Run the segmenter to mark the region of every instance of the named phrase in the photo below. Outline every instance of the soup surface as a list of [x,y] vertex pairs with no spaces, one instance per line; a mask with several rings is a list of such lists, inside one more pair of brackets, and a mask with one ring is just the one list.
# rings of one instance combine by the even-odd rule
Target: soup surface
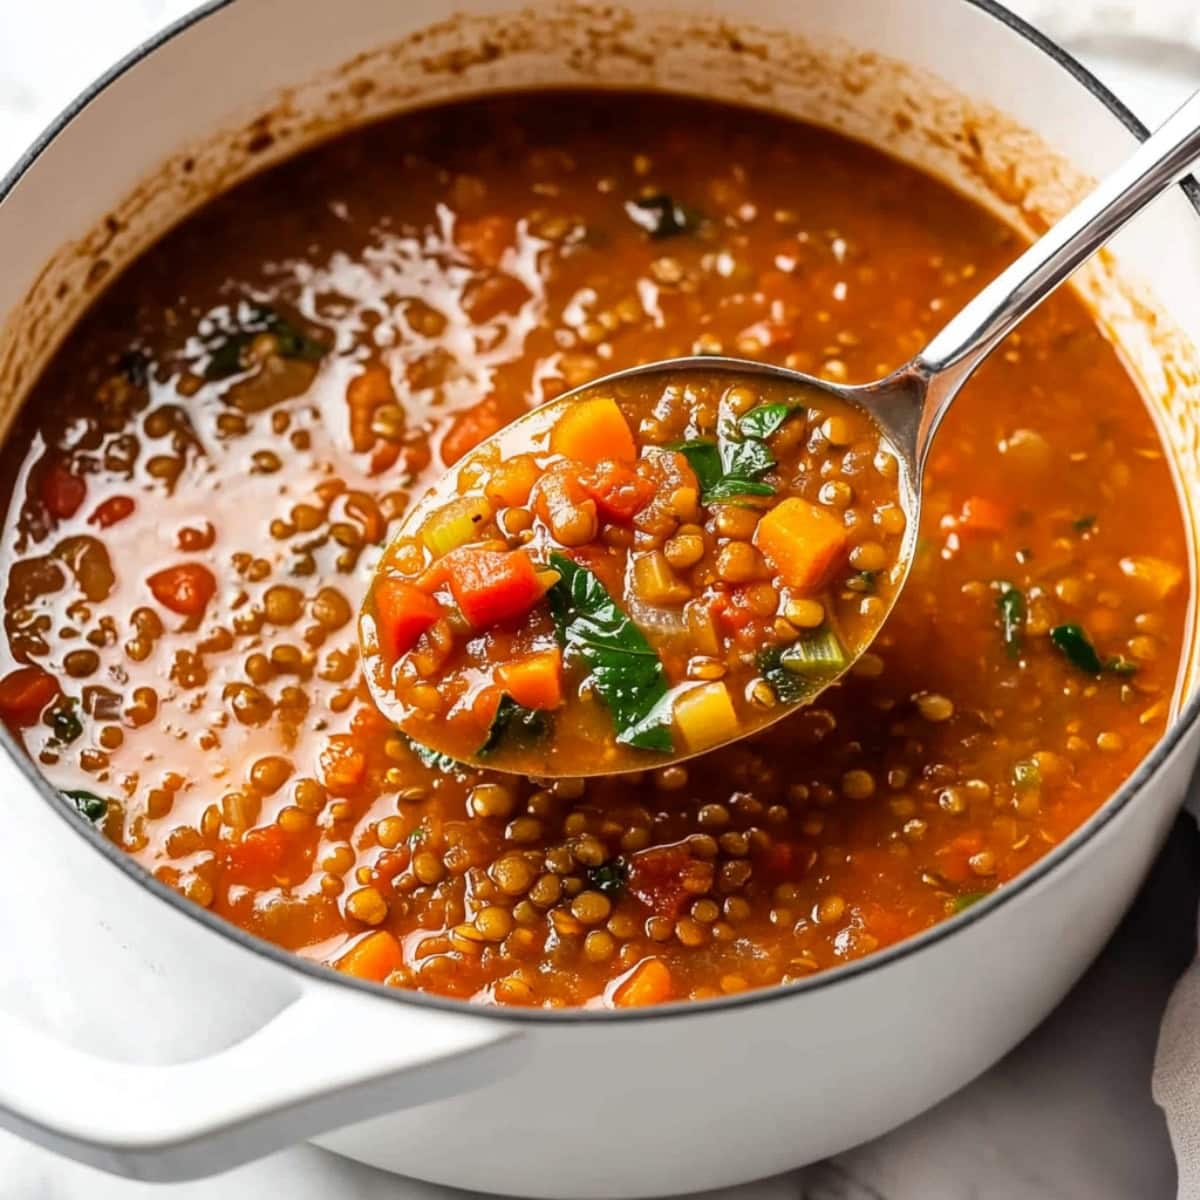
[[[904,566],[900,554],[907,519],[899,499],[897,462],[867,413],[813,387],[712,371],[634,376],[541,407],[465,457],[413,511],[381,560],[360,621],[366,675],[380,709],[422,745],[480,766],[556,777],[648,768],[740,737],[820,693],[871,642],[889,608]],[[858,482],[853,490],[843,480],[848,466]]]
[[[634,1005],[726,994],[806,976],[926,929],[1013,878],[1093,813],[1163,732],[1175,682],[1187,593],[1185,541],[1167,464],[1146,411],[1113,352],[1074,297],[1060,293],[1031,317],[972,381],[937,438],[913,574],[876,644],[842,686],[753,739],[638,776],[548,782],[470,770],[417,748],[376,709],[358,666],[355,618],[379,555],[411,500],[477,442],[529,407],[618,366],[691,352],[755,355],[839,380],[874,378],[901,363],[1020,248],[1018,237],[943,185],[860,145],[776,117],[663,97],[540,93],[428,110],[354,133],[253,180],[191,218],[117,280],[57,355],[6,444],[5,627],[0,713],[68,803],[173,888],[259,936],[362,977],[489,1003]],[[845,453],[829,477],[828,510],[844,508],[878,487],[875,457]],[[753,582],[729,581],[727,605],[753,609]]]

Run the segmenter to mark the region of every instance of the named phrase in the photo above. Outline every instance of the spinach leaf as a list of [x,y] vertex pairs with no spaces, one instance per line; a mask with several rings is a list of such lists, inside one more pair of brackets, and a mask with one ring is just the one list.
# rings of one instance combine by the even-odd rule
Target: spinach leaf
[[1073,529],[1077,532],[1082,533],[1090,531],[1095,525],[1097,519],[1095,515],[1089,514],[1080,517],[1072,522]]
[[953,901],[953,908],[955,913],[960,913],[992,894],[986,891],[977,891],[979,892],[966,893],[955,897]]
[[1024,593],[1005,580],[999,583],[1000,591],[996,602],[1000,617],[1003,641],[1009,657],[1015,659],[1021,655],[1026,618],[1026,603]]
[[878,571],[862,570],[848,580],[846,586],[849,590],[864,594],[873,594],[877,587]]
[[624,888],[627,876],[627,870],[623,862],[618,860],[589,868],[586,872],[587,886],[611,897],[619,895]]
[[409,737],[409,747],[415,756],[423,765],[432,770],[447,774],[460,773],[467,769],[463,763],[444,753],[432,749]]
[[104,799],[86,790],[66,790],[61,794],[71,802],[80,816],[94,824],[99,824],[107,814],[108,802]]
[[651,239],[660,240],[692,232],[699,226],[702,218],[699,212],[676,201],[664,192],[629,201],[625,205],[625,211],[632,221],[649,234]]
[[1053,643],[1075,667],[1091,675],[1098,675],[1102,673],[1103,665],[1094,647],[1083,628],[1077,624],[1063,624],[1050,629],[1050,637]]
[[773,646],[761,651],[757,656],[756,665],[759,673],[771,687],[780,702],[786,704],[794,704],[800,702],[813,692],[814,686],[811,678],[806,674],[791,670],[783,665],[782,656],[787,647],[783,646]]
[[428,834],[426,829],[422,827],[417,827],[408,834],[406,840],[409,845],[415,847],[421,844],[427,840]]
[[477,752],[479,757],[487,757],[507,742],[526,743],[539,740],[547,734],[548,720],[545,712],[528,709],[520,705],[506,693],[501,696],[497,710],[484,741]]
[[[700,485],[702,503],[708,504],[747,495],[771,496],[775,489],[770,485],[753,478],[753,474],[764,472],[774,465],[774,458],[764,443],[733,443],[734,446],[759,446],[771,460],[764,465],[758,458],[759,466],[748,475],[741,472],[731,473],[726,467],[727,456],[722,445],[706,440],[699,439],[671,445],[667,449],[677,450],[686,457]],[[734,456],[734,461],[744,466],[753,463],[758,451],[752,451],[743,457]]]
[[662,663],[642,632],[616,604],[594,572],[559,553],[550,554],[550,566],[561,575],[547,595],[558,639],[568,657],[583,660],[597,693],[609,708],[617,733],[617,741],[640,749],[667,751],[673,749],[670,706],[665,703],[668,688]]
[[764,441],[754,438],[742,440],[722,439],[719,445],[719,452],[724,476],[745,480],[753,480],[764,474],[776,465],[776,458]]
[[777,432],[790,417],[803,412],[805,407],[797,403],[781,402],[758,405],[742,415],[737,423],[738,432],[744,437],[765,440]]
[[204,377],[211,381],[221,380],[245,371],[244,353],[259,333],[270,333],[276,337],[281,357],[314,361],[321,359],[329,349],[324,344],[310,337],[271,308],[256,304],[245,304],[240,307],[235,326],[210,339],[206,346],[210,356]]
[[82,735],[83,731],[82,723],[74,708],[74,701],[69,701],[55,709],[49,714],[49,722],[55,740],[62,745],[69,745]]

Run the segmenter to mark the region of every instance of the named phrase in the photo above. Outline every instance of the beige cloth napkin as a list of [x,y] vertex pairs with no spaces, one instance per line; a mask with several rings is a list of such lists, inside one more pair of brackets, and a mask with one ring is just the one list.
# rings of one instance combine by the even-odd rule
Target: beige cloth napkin
[[1166,1114],[1168,1128],[1177,1163],[1179,1200],[1200,1200],[1200,960],[1187,970],[1177,984],[1167,1007],[1160,1033],[1153,1078],[1153,1096]]

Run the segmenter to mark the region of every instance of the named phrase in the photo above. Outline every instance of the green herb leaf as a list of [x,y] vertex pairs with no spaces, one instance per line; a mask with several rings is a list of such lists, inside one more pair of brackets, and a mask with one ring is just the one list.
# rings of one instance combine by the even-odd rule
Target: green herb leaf
[[706,504],[733,500],[739,497],[751,495],[760,496],[773,496],[776,490],[770,485],[763,482],[731,477],[726,477],[702,494],[702,502]]
[[459,773],[463,772],[467,769],[464,764],[450,756],[426,746],[409,737],[408,740],[410,749],[420,762],[429,769],[448,774]]
[[428,835],[427,831],[422,827],[417,827],[408,834],[406,840],[410,846],[416,846],[421,844],[427,839]]
[[1104,672],[1122,676],[1131,676],[1139,671],[1138,664],[1121,654],[1104,660],[1103,666]]
[[526,744],[540,740],[547,734],[548,721],[546,712],[528,709],[520,705],[506,692],[501,697],[485,740],[477,752],[479,757],[486,757],[496,751],[504,743]]
[[670,705],[664,703],[668,689],[662,663],[643,633],[617,605],[594,573],[561,553],[551,553],[549,565],[561,575],[547,595],[558,638],[568,659],[580,659],[587,667],[593,686],[612,714],[618,742],[646,750],[671,751],[672,746]]
[[1061,651],[1071,664],[1088,674],[1096,676],[1102,673],[1103,665],[1094,647],[1083,628],[1077,624],[1063,624],[1050,629],[1051,642]]
[[984,891],[961,894],[953,899],[953,909],[956,914],[964,911],[991,894],[990,892]]
[[1024,593],[1006,581],[999,581],[1000,592],[996,601],[1001,623],[1002,637],[1008,656],[1013,659],[1019,658],[1022,650],[1027,611]]
[[70,701],[52,711],[49,715],[49,723],[55,740],[61,744],[68,745],[82,735],[83,731],[82,723],[74,708],[74,701]]
[[106,800],[87,790],[66,790],[61,794],[71,802],[80,816],[94,824],[99,824],[107,814],[108,804]]
[[1072,522],[1073,529],[1077,532],[1084,533],[1090,530],[1095,526],[1097,518],[1095,515],[1089,514],[1080,517]]
[[235,326],[209,340],[206,347],[210,357],[204,373],[207,380],[214,381],[221,380],[245,371],[244,353],[259,333],[270,333],[277,339],[279,355],[285,358],[317,361],[327,353],[328,347],[306,334],[269,307],[256,304],[243,304],[239,310]]
[[611,897],[619,895],[624,888],[627,876],[627,870],[623,862],[618,860],[590,868],[586,872],[587,886]]
[[864,570],[858,572],[846,582],[846,586],[849,590],[864,594],[873,594],[876,590],[878,572]]
[[719,448],[723,472],[726,478],[732,478],[744,481],[755,480],[776,465],[776,458],[764,441],[751,438],[743,440],[722,439]]
[[702,219],[701,214],[696,210],[679,203],[665,192],[630,200],[625,205],[625,211],[632,221],[648,233],[651,239],[660,240],[692,232],[698,227]]
[[804,406],[798,403],[782,402],[762,404],[754,407],[741,416],[737,423],[737,430],[744,437],[766,440],[779,430],[790,417],[804,412]]
[[[723,448],[711,441],[700,439],[671,445],[666,448],[682,453],[687,459],[700,485],[702,503],[707,504],[749,495],[774,496],[775,489],[770,485],[744,475],[728,473],[724,464],[725,456]],[[763,462],[758,451],[749,451],[742,462]],[[770,457],[770,462],[756,469],[766,471],[774,464],[774,459],[763,443],[757,443]],[[733,443],[734,446],[751,446],[751,442]]]

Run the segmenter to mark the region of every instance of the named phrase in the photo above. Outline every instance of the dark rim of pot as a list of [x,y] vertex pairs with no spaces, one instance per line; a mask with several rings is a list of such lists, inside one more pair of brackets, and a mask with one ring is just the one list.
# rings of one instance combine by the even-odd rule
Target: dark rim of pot
[[[45,800],[71,828],[132,879],[192,919],[248,951],[292,971],[395,1001],[458,1015],[520,1023],[660,1020],[688,1015],[701,1016],[728,1009],[795,998],[807,992],[834,987],[863,974],[916,955],[973,924],[1042,881],[1121,812],[1176,750],[1200,713],[1200,689],[1165,734],[1122,786],[1073,834],[1022,873],[968,909],[916,935],[857,960],[798,981],[707,1000],[675,1002],[645,1009],[621,1010],[573,1008],[552,1010],[477,1005],[461,1000],[359,980],[307,960],[256,937],[191,902],[160,881],[65,804],[59,792],[44,779],[7,729],[0,725],[0,743]],[[171,40],[239,0],[211,0],[141,44],[79,94],[48,127],[0,181],[0,203],[60,133],[108,86]],[[1064,49],[994,0],[960,0],[996,20],[1042,52],[1098,100],[1140,141],[1148,137],[1149,130],[1099,79]],[[1200,186],[1189,176],[1179,185],[1200,216]]]

